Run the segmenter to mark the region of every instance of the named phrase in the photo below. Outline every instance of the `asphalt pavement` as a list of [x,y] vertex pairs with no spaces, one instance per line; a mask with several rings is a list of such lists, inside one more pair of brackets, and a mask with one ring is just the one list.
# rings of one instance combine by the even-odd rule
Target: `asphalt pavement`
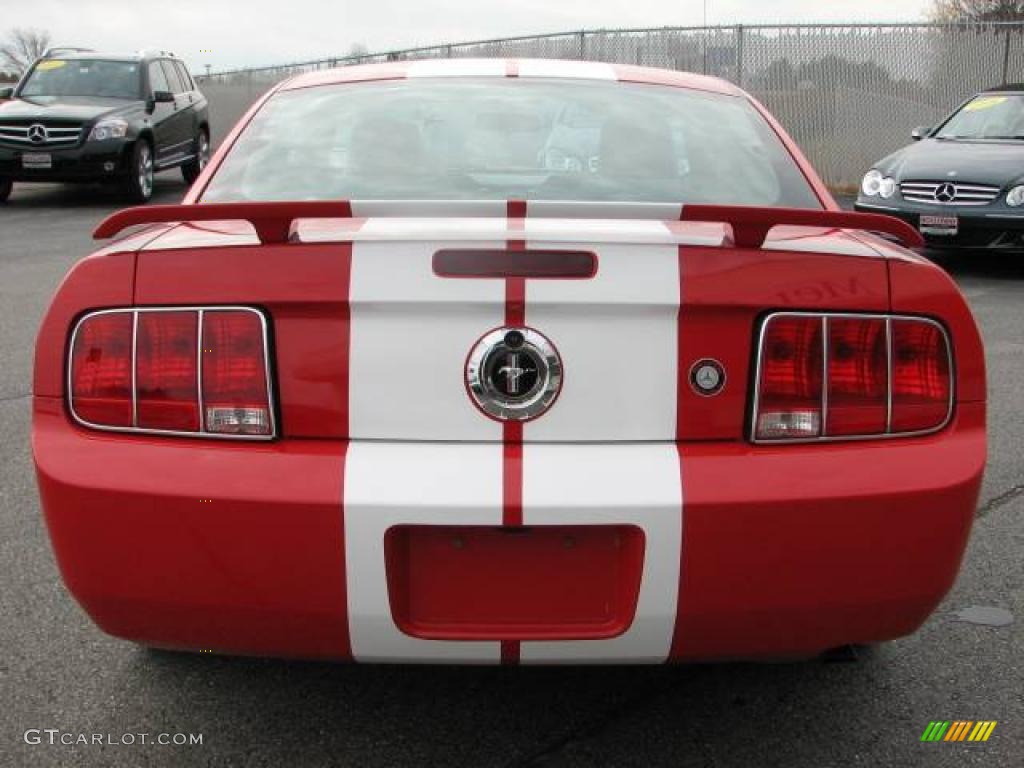
[[[480,668],[374,667],[234,658],[151,651],[104,635],[94,627],[61,584],[41,518],[29,451],[30,377],[35,332],[51,296],[68,267],[93,246],[88,233],[103,216],[125,204],[115,195],[89,188],[20,187],[0,212],[0,642],[0,766],[244,765],[249,766],[737,766],[1016,766],[1024,763],[1024,386],[1024,258],[972,255],[944,261],[967,296],[985,335],[990,380],[990,458],[971,543],[957,584],[941,607],[917,634],[864,652],[854,661],[722,664],[652,668]],[[987,744],[920,743],[920,735],[932,720],[998,720]],[[960,612],[977,607],[1009,610],[1015,621],[1002,627],[959,620]],[[156,202],[176,202],[186,190],[176,175],[158,176]],[[102,734],[104,744],[49,745],[46,729],[59,729],[56,739]],[[202,744],[180,746],[151,743],[161,734],[202,734]],[[117,743],[133,734],[135,744]]]

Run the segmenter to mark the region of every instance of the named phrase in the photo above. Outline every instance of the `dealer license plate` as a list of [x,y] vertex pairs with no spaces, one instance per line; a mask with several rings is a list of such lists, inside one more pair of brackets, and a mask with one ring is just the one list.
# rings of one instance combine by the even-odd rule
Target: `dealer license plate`
[[51,154],[45,153],[22,153],[22,164],[25,169],[48,169],[52,168],[52,158]]
[[919,229],[921,233],[936,236],[955,236],[958,232],[958,217],[954,216],[921,215],[919,222]]

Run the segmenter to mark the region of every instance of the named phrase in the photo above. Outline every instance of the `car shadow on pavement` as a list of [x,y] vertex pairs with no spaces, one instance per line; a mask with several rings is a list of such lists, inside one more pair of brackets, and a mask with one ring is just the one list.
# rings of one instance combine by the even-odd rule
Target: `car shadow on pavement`
[[1024,252],[1020,253],[997,252],[979,250],[950,253],[927,251],[923,254],[955,277],[981,277],[998,280],[1009,280],[1018,281],[1024,279]]
[[[0,205],[0,216],[5,209],[25,211],[33,209],[50,208],[57,210],[68,208],[120,208],[135,205],[117,186],[100,184],[38,184],[16,183],[11,196],[7,202]],[[156,175],[154,186],[154,192],[151,202],[155,204],[173,204],[181,201],[189,187],[177,172]]]
[[[331,757],[350,765],[641,765],[762,764],[763,749],[778,750],[775,759],[796,761],[805,752],[798,742],[778,738],[777,729],[780,709],[804,725],[802,740],[848,735],[847,747],[859,741],[857,712],[871,712],[887,676],[885,662],[871,657],[885,651],[869,651],[860,663],[829,663],[818,660],[784,663],[736,663],[651,667],[487,667],[365,666],[234,658],[140,649],[132,664],[123,670],[124,680],[144,681],[146,695],[129,697],[153,711],[131,713],[139,722],[172,722],[190,732],[202,732],[219,755],[259,753],[258,764],[311,764]],[[837,706],[837,690],[842,691],[842,706]]]

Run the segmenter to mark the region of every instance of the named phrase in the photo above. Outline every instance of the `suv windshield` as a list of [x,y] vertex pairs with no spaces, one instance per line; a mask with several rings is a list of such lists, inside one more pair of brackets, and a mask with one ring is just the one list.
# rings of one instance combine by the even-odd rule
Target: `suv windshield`
[[746,99],[672,87],[564,80],[439,78],[314,87],[281,92],[266,103],[231,150],[203,196],[204,201],[336,199],[506,199],[675,202],[821,207],[804,175],[772,129]]
[[18,95],[23,98],[58,97],[103,97],[123,99],[139,99],[141,91],[140,66],[138,62],[85,59],[46,59],[38,62],[21,88]]
[[949,139],[1024,139],[1024,94],[987,94],[978,96],[965,105],[946,122],[936,134],[936,138]]

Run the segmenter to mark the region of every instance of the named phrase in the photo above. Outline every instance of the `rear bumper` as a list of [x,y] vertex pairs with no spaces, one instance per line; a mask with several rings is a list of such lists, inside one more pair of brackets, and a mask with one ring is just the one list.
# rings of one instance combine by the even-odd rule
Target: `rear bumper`
[[[14,148],[5,145],[0,147],[0,177],[19,182],[84,182],[122,179],[128,174],[131,143],[126,141],[111,140],[94,144],[87,144],[77,147],[54,149]],[[52,167],[48,169],[25,168],[22,159],[24,152],[46,153],[51,156]]]
[[[446,445],[289,440],[259,446],[91,433],[69,423],[59,399],[35,398],[33,445],[44,512],[62,574],[71,592],[100,627],[114,635],[157,646],[237,653],[348,660],[495,663],[508,658],[508,644],[490,634],[453,640],[424,639],[399,630],[389,606],[386,532],[405,525],[502,525],[502,447],[482,444]],[[810,654],[843,644],[881,641],[910,633],[933,611],[955,579],[971,525],[985,459],[984,405],[965,404],[947,431],[927,438],[780,448],[724,443],[673,445],[526,445],[523,452],[522,516],[526,526],[624,525],[644,532],[643,576],[626,631],[600,639],[581,639],[567,622],[564,639],[515,640],[515,657],[524,662],[640,662]]]

